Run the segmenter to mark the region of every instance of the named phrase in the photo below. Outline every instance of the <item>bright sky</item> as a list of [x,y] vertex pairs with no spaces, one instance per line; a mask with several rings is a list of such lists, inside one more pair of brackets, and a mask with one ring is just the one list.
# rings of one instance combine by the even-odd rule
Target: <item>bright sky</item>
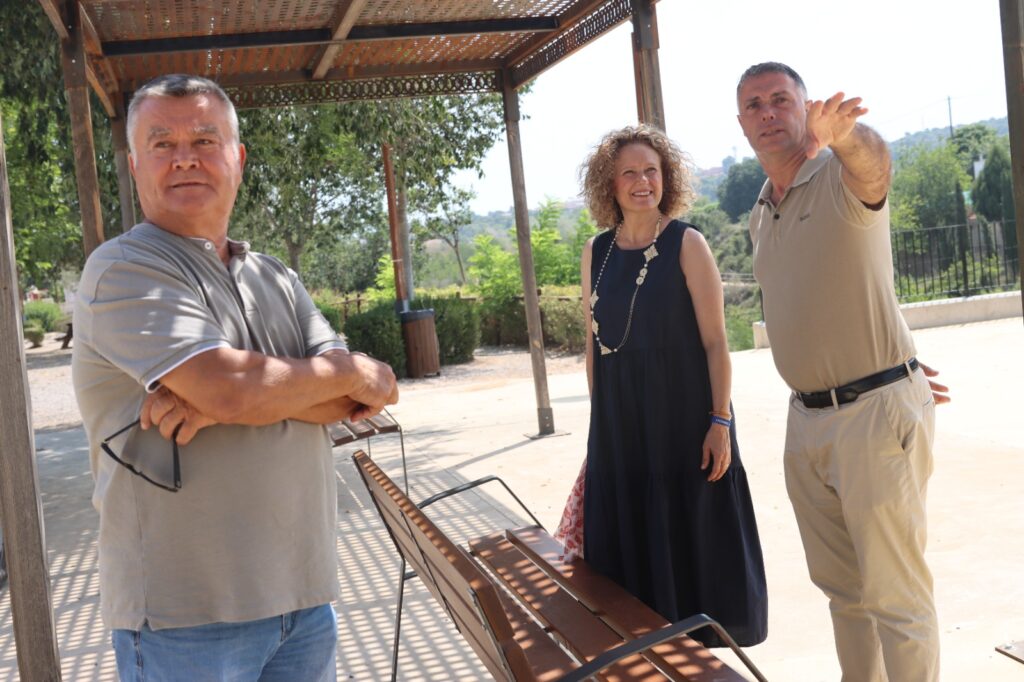
[[[751,64],[769,60],[786,62],[801,74],[813,99],[824,99],[838,91],[863,98],[870,111],[862,120],[891,141],[920,129],[949,126],[947,97],[951,97],[953,125],[1007,115],[998,2],[867,0],[840,4],[809,0],[777,0],[773,3],[751,0],[662,0],[656,4],[660,38],[659,58],[668,132],[702,169],[719,165],[726,156],[753,156],[735,118],[735,86],[740,74]],[[523,153],[529,206],[534,209],[546,196],[564,200],[578,196],[577,168],[605,132],[637,121],[630,41],[631,23],[626,23],[570,56],[535,79],[532,91],[521,97]],[[492,149],[484,163],[485,179],[465,174],[460,183],[478,192],[472,208],[478,213],[510,209],[512,202],[507,145],[502,141]]]

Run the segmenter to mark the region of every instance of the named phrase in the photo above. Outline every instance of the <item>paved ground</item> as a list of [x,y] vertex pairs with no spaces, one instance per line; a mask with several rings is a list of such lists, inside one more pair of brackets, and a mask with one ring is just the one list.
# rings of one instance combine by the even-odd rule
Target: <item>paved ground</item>
[[[996,645],[1024,638],[1024,444],[1017,390],[1024,382],[1024,325],[1016,319],[915,332],[921,358],[942,370],[942,378],[953,387],[954,403],[939,409],[935,472],[931,482],[929,560],[934,573],[942,637],[943,680],[1024,680],[1024,666],[993,651]],[[553,527],[584,455],[588,405],[583,367],[575,357],[553,360],[549,386],[556,426],[564,435],[531,441],[537,427],[534,391],[525,354],[501,357],[490,354],[441,378],[403,382],[401,404],[392,412],[404,427],[412,496],[416,500],[456,483],[492,473],[501,474],[548,527]],[[770,600],[769,640],[747,651],[771,681],[813,682],[839,679],[825,600],[809,582],[780,471],[787,393],[772,364],[770,350],[734,353],[734,404],[766,559]],[[99,616],[95,551],[96,515],[89,503],[91,488],[83,432],[57,403],[56,390],[37,391],[33,410],[49,428],[37,429],[37,450],[64,680],[114,680],[113,660]],[[357,480],[348,449],[336,450],[339,485],[339,543],[343,592],[339,605],[339,679],[384,680],[389,674],[397,559]],[[422,588],[414,585],[406,597],[399,680],[476,680],[488,677]],[[487,490],[437,504],[430,514],[450,534],[461,539],[521,523],[513,502],[497,490]],[[17,679],[8,595],[5,589],[0,602],[0,679]],[[29,374],[33,387],[57,389],[67,356],[44,349]],[[372,441],[374,458],[399,481],[401,473],[399,438],[388,435]]]

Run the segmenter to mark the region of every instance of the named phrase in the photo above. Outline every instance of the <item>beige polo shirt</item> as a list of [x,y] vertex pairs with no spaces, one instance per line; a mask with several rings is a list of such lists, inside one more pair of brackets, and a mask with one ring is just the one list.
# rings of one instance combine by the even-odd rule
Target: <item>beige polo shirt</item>
[[[255,620],[332,601],[338,595],[336,552],[336,480],[329,440],[324,427],[290,420],[262,427],[218,425],[203,429],[189,445],[180,448],[182,487],[176,494],[158,488],[118,465],[100,449],[100,441],[137,418],[147,388],[156,388],[161,377],[193,356],[217,347],[248,349],[276,356],[304,358],[345,346],[317,310],[295,273],[273,258],[248,251],[248,245],[232,241],[230,266],[225,268],[211,242],[177,236],[145,222],[100,246],[88,259],[81,279],[74,315],[73,381],[90,446],[90,463],[95,482],[93,501],[100,514],[99,555],[101,610],[108,628],[139,629],[146,621],[152,629]],[[170,479],[171,444],[156,431],[135,428],[110,443],[115,452],[155,478]]]
[[775,363],[786,384],[797,391],[817,391],[833,388],[902,363],[915,355],[913,340],[899,310],[894,290],[888,202],[877,212],[865,207],[842,182],[840,160],[828,150],[805,162],[777,208],[771,202],[772,185],[767,181],[750,215],[749,227],[753,245],[753,272],[762,290],[765,321]]

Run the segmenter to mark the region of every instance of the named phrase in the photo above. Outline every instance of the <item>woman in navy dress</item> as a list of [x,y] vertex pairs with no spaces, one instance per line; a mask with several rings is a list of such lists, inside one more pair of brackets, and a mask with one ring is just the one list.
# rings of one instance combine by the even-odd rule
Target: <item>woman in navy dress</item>
[[[767,604],[763,560],[746,476],[740,457],[730,399],[731,367],[726,338],[722,281],[709,245],[695,227],[675,219],[687,211],[693,196],[684,156],[659,130],[641,125],[609,133],[581,168],[587,205],[598,224],[608,229],[587,243],[582,259],[587,368],[592,407],[585,478],[583,550],[587,563],[615,580],[671,622],[702,612],[717,620],[742,647],[763,642],[767,633]],[[723,645],[708,627],[693,634],[708,647]]]

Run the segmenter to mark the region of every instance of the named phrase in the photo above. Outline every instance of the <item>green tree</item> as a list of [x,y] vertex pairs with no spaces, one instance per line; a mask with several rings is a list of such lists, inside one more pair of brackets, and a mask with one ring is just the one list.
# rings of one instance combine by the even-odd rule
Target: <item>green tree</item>
[[932,148],[918,146],[907,150],[897,161],[892,185],[891,198],[893,207],[903,220],[912,215],[914,225],[905,224],[898,227],[933,227],[957,224],[957,182],[962,186],[969,185],[969,178],[962,166],[954,148],[950,144]]
[[[392,149],[399,237],[405,242],[409,254],[410,214],[425,216],[436,214],[445,203],[453,175],[460,170],[472,170],[480,174],[482,159],[499,138],[503,129],[503,105],[499,95],[469,95],[465,96],[440,96],[355,103],[350,104],[352,129],[367,155],[380,153],[380,144],[388,144]],[[412,265],[408,262],[405,272],[412,283]]]
[[[248,151],[245,177],[236,206],[233,222],[233,233],[249,238],[259,250],[282,255],[292,269],[302,272],[309,263],[305,256],[311,250],[332,248],[341,236],[361,236],[384,230],[383,196],[380,167],[375,157],[368,158],[356,143],[344,107],[327,105],[242,111],[242,136]],[[377,254],[363,253],[363,257],[372,260]]]
[[463,285],[467,282],[461,246],[461,239],[464,228],[472,222],[472,213],[468,204],[475,197],[474,192],[454,187],[447,187],[440,190],[438,203],[427,210],[425,206],[422,216],[413,221],[412,232],[417,238],[418,243],[428,239],[439,239],[453,251],[458,267],[459,283]]
[[[0,8],[0,98],[8,166],[16,260],[21,284],[34,283],[45,286],[55,283],[60,269],[79,269],[83,260],[79,205],[76,185],[71,128],[64,90],[58,38],[38,3],[2,2]],[[105,234],[109,236],[121,232],[118,197],[108,122],[99,102],[92,100],[93,125]]]
[[952,134],[952,143],[962,167],[972,178],[974,174],[973,165],[975,160],[979,159],[983,153],[987,151],[997,139],[996,131],[991,127],[983,123],[972,123],[957,127]]
[[718,190],[719,206],[729,217],[733,221],[737,221],[742,214],[750,210],[756,201],[767,177],[760,164],[756,158],[748,158],[730,166],[726,176]]
[[986,152],[985,164],[974,183],[972,191],[973,204],[977,213],[991,221],[1014,220],[1015,210],[1012,193],[1012,175],[1009,155],[1003,143],[994,140]]

